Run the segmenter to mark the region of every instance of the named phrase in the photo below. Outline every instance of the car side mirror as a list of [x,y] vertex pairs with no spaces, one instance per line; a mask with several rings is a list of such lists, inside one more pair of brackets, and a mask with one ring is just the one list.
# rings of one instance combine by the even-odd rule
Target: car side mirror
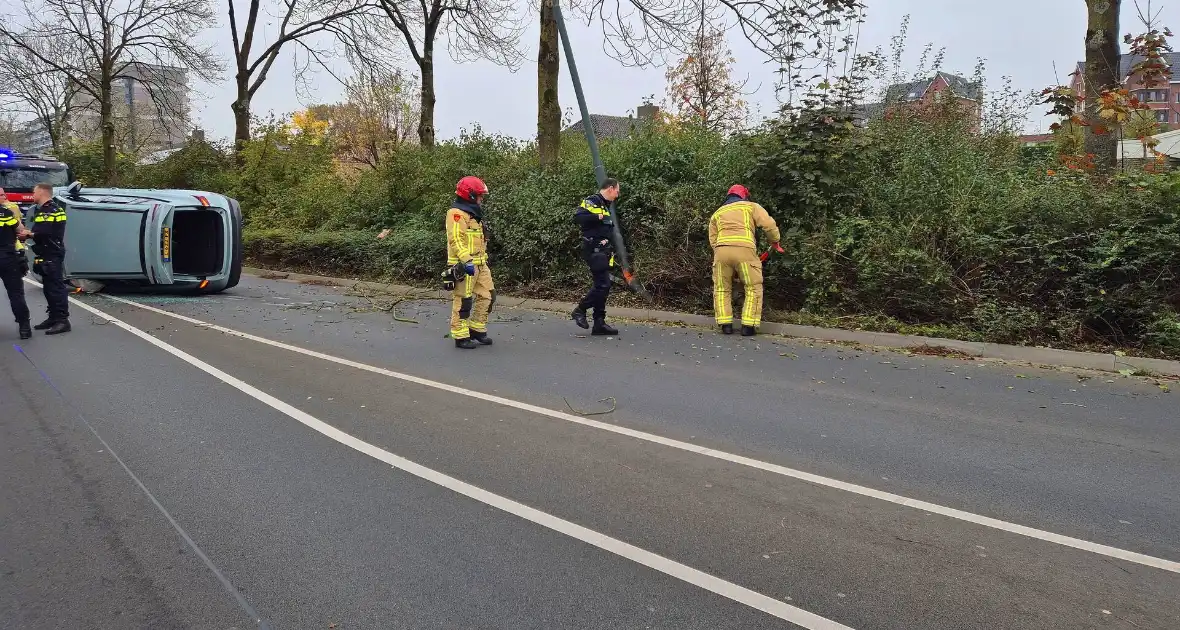
[[82,185],[80,181],[74,181],[67,187],[66,192],[67,196],[72,199],[79,198]]

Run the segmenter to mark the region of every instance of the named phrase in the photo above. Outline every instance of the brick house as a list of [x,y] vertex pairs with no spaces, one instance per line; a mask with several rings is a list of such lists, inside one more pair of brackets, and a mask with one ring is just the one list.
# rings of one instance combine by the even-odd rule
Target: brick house
[[[1180,126],[1180,73],[1176,73],[1167,85],[1160,85],[1152,89],[1146,89],[1138,77],[1130,77],[1132,67],[1144,58],[1130,55],[1122,55],[1120,59],[1120,69],[1119,76],[1125,87],[1145,105],[1155,113],[1157,121],[1165,125]],[[1079,62],[1076,67],[1077,72],[1073,75],[1070,86],[1078,97],[1085,98],[1084,64]],[[1180,53],[1165,53],[1164,58],[1169,67],[1175,68],[1180,61]]]
[[980,122],[981,112],[982,90],[979,84],[957,75],[940,71],[931,77],[912,82],[891,85],[885,91],[885,96],[882,102],[866,104],[860,107],[857,116],[858,122],[863,125],[870,119],[888,115],[890,111],[898,107],[927,107],[939,105],[952,98],[973,120],[973,131],[978,131]]

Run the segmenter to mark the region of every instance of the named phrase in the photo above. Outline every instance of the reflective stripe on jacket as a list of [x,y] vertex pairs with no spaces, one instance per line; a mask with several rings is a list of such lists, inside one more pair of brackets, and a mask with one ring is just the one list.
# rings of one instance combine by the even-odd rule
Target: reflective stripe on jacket
[[709,245],[714,248],[721,246],[736,246],[756,249],[755,228],[762,228],[771,242],[778,242],[781,238],[779,230],[774,220],[760,204],[748,201],[736,201],[722,206],[712,216],[709,223]]
[[[4,201],[0,201],[0,210],[5,209],[11,212],[13,216],[12,218],[18,223],[15,224],[19,227],[21,217],[21,213],[18,205],[12,202]],[[25,247],[24,243],[17,239],[16,244],[16,251],[23,251]],[[11,225],[13,225],[2,220],[0,220],[0,227]]]
[[477,265],[486,264],[486,244],[482,224],[471,215],[463,209],[452,207],[449,211],[446,219],[448,264],[453,265],[457,263],[470,261]]

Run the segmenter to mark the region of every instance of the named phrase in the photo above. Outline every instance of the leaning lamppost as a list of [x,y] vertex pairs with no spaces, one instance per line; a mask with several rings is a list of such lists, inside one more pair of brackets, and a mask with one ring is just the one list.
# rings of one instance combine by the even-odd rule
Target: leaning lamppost
[[[607,177],[606,170],[601,158],[595,134],[572,52],[572,47],[558,0],[547,0],[552,2],[554,17],[562,43],[582,118],[584,132],[590,149],[597,181],[601,188]],[[613,239],[618,261],[621,268],[625,285],[640,296],[649,297],[645,289],[638,281],[630,265],[626,247],[622,233],[615,202],[611,201],[609,209],[613,225]]]

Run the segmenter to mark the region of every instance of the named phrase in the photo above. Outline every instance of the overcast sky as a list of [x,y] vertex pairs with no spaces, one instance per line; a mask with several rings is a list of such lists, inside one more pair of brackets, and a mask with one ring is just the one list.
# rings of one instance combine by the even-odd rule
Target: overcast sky
[[[868,20],[861,29],[859,49],[887,48],[906,14],[911,15],[905,64],[912,72],[926,44],[946,49],[944,69],[971,77],[978,57],[986,60],[989,89],[998,86],[1002,76],[1010,76],[1017,90],[1039,90],[1059,81],[1067,82],[1074,63],[1082,59],[1086,14],[1083,0],[991,0],[987,2],[966,2],[959,0],[868,0]],[[436,55],[437,127],[440,140],[457,136],[462,128],[478,124],[485,130],[525,138],[536,135],[536,68],[537,28],[534,24],[521,41],[529,59],[517,73],[487,62],[456,64],[445,54]],[[603,52],[600,27],[570,22],[571,36],[591,112],[627,116],[649,94],[662,99],[665,93],[664,68],[623,68]],[[318,76],[314,94],[299,94],[290,62],[275,68],[254,101],[255,112],[291,112],[313,102],[339,101],[341,91],[325,73]],[[749,78],[748,89],[760,88],[749,100],[764,115],[776,110],[775,74],[758,53],[735,31],[729,38],[737,61],[735,72],[739,78]],[[232,136],[230,105],[234,93],[228,72],[225,80],[215,85],[194,84],[193,105],[198,124],[214,139]],[[1180,29],[1180,0],[1168,6],[1154,0],[1154,7],[1163,9],[1161,23]],[[1121,30],[1128,33],[1141,31],[1132,0],[1124,0]],[[577,106],[563,57],[561,95],[562,108]],[[1045,129],[1052,121],[1042,118],[1042,107],[1036,107],[1027,127],[1030,132]],[[223,27],[207,35],[229,49],[229,31]]]

